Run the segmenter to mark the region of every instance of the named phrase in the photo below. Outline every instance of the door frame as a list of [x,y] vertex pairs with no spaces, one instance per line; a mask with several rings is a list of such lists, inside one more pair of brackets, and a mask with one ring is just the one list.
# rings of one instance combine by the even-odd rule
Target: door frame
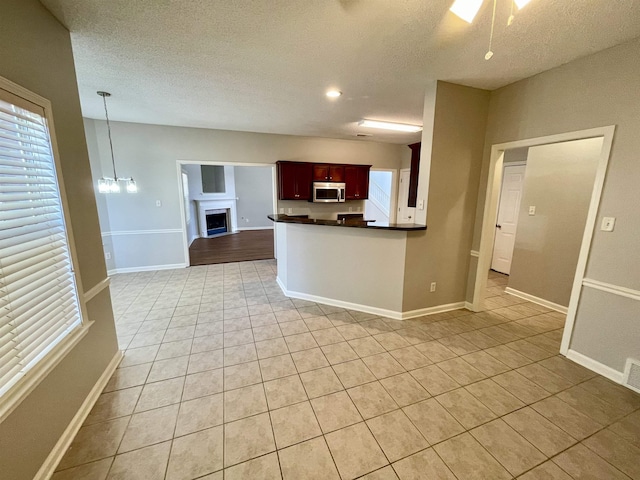
[[[496,226],[497,224],[498,218],[500,211],[500,203],[502,199],[502,189],[504,181],[504,174],[507,167],[513,167],[524,166],[526,171],[527,161],[519,161],[513,162],[503,163],[501,184],[500,185],[500,192],[498,198],[498,206],[496,214]],[[495,253],[495,234],[494,237],[494,242],[492,250],[492,257],[490,263],[490,268],[493,263],[493,257]],[[524,184],[523,182],[522,188],[524,188]],[[514,243],[515,241],[515,234],[514,236]],[[502,273],[501,271],[497,273]],[[514,246],[515,249],[515,243]]]
[[479,312],[484,296],[493,250],[498,203],[502,181],[504,151],[513,148],[530,147],[600,137],[604,139],[598,164],[575,275],[572,288],[565,326],[560,351],[564,356],[568,352],[574,325],[593,236],[615,130],[615,125],[601,127],[491,145],[491,150],[480,243],[471,310]]
[[371,167],[370,171],[390,172],[392,174],[391,181],[390,204],[390,208],[389,223],[396,223],[397,215],[398,194],[399,178],[398,169],[378,168]]
[[[207,165],[230,166],[243,166],[267,168],[271,168],[272,177],[273,205],[273,213],[277,214],[277,183],[276,164],[239,162],[230,162],[202,160],[194,160],[178,159],[176,160],[178,191],[180,210],[182,235],[183,239],[183,249],[185,264],[188,268],[190,264],[188,236],[186,221],[184,198],[184,194],[182,184],[182,166],[187,165]],[[274,231],[274,258],[276,258],[276,229],[274,224],[273,233]]]

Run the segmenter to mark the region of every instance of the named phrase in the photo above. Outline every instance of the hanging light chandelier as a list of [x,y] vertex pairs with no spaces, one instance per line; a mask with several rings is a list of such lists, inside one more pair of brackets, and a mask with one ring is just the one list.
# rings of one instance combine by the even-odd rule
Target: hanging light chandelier
[[[450,9],[450,11],[466,22],[471,23],[480,9],[484,1],[485,0],[455,0]],[[493,0],[493,9],[488,51],[485,55],[485,60],[489,60],[493,57],[492,45],[496,15],[497,0]],[[530,0],[511,0],[511,12],[506,25],[510,26],[514,19],[514,4],[520,10],[530,2]]]
[[116,172],[115,159],[113,149],[109,118],[106,101],[107,96],[108,97],[112,95],[110,93],[103,91],[98,91],[97,94],[103,98],[108,134],[113,170],[113,177],[103,177],[98,180],[98,189],[99,193],[121,193],[120,182],[124,182],[127,193],[137,193],[137,186],[132,177],[118,177]]

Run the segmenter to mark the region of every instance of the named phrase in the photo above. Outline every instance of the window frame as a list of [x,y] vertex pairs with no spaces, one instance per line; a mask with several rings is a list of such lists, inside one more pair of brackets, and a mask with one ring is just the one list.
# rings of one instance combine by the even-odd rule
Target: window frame
[[[78,271],[78,262],[73,232],[69,210],[54,124],[51,102],[45,98],[5,78],[0,75],[0,89],[22,100],[28,105],[32,105],[43,110],[51,148],[62,211],[64,227],[71,264],[71,269],[75,282],[76,296],[79,308],[80,324],[72,330],[41,359],[30,369],[6,392],[0,398],[0,424],[6,419],[74,348],[88,332],[93,322],[88,320],[86,304],[96,293],[93,288],[88,292],[84,291],[81,278]],[[103,287],[100,282],[98,286]]]

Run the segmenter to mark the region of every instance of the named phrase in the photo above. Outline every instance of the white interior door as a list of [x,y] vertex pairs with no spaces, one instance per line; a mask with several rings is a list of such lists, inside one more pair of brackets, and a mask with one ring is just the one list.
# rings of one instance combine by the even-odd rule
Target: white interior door
[[414,223],[415,213],[415,207],[408,207],[409,182],[410,176],[410,169],[401,169],[400,172],[399,188],[398,203],[398,223]]
[[522,191],[524,183],[525,165],[506,165],[504,168],[502,185],[499,204],[491,269],[505,274],[509,274],[513,255],[518,217],[522,195]]

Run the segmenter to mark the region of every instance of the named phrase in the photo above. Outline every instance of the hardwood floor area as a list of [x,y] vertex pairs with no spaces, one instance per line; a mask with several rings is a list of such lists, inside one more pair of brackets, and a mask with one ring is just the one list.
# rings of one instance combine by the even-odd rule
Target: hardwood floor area
[[274,230],[269,230],[262,230],[242,231],[235,234],[221,236],[214,238],[199,238],[194,241],[189,248],[190,266],[257,260],[274,259]]

